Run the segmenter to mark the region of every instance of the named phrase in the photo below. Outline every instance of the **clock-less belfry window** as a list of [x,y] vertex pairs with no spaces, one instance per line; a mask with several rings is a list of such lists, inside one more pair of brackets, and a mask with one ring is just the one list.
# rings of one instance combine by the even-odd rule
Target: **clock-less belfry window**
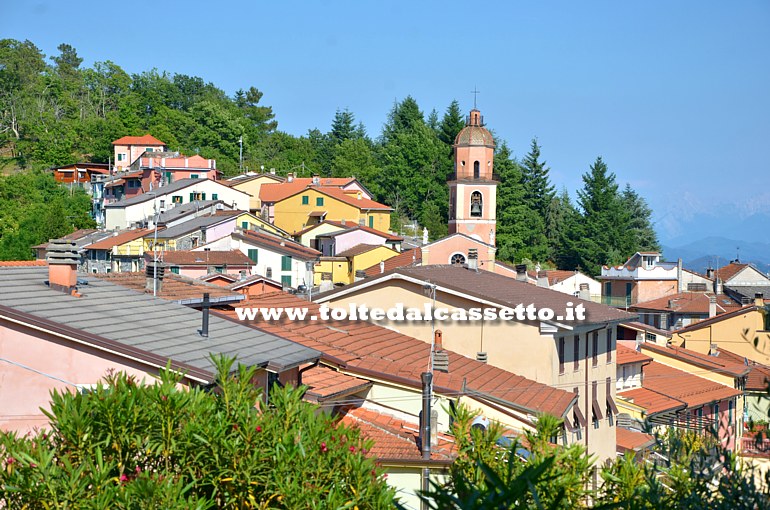
[[470,215],[472,217],[481,217],[483,208],[482,199],[482,195],[479,191],[475,191],[471,194]]

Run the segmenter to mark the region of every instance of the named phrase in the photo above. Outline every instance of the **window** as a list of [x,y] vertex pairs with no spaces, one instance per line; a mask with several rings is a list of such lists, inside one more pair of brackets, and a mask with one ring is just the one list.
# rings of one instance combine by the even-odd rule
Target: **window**
[[183,196],[172,196],[172,203],[175,204],[181,204],[183,200],[182,197]]
[[177,274],[181,273],[180,272],[180,268],[176,266],[174,266],[170,268],[172,273]]
[[145,150],[145,152],[154,152],[153,148],[149,147],[146,147]]
[[477,161],[475,161],[474,164],[474,179],[479,179],[480,177],[480,163]]
[[123,161],[124,155],[123,153],[118,153],[117,157],[117,161],[119,162]]
[[197,201],[206,200],[206,193],[205,193],[194,192],[190,193],[190,201]]
[[193,179],[198,179],[199,177],[199,175],[197,174],[190,174],[190,178]]
[[614,332],[614,328],[608,328],[606,331],[606,362],[611,364],[612,358],[613,342]]
[[573,339],[573,349],[574,363],[573,368],[576,372],[579,368],[579,354],[580,342],[579,335],[575,335]]
[[219,194],[216,193],[212,194],[212,200],[218,200],[218,195]]
[[248,256],[254,263],[258,263],[258,250],[256,249],[248,249]]
[[605,282],[604,287],[604,295],[607,296],[611,296],[612,294],[612,283],[610,282]]
[[597,367],[598,363],[598,331],[594,331],[592,337],[592,365]]
[[565,355],[565,338],[559,338],[558,350],[559,366],[559,374],[563,374],[565,371],[564,363]]
[[167,184],[172,183],[173,181],[172,172],[168,171],[166,172],[165,173],[165,179]]
[[623,365],[622,368],[622,380],[618,382],[622,383],[621,384],[623,388],[624,387],[628,385],[626,381],[627,377],[627,368],[629,368],[625,365]]
[[291,275],[285,275],[281,276],[281,283],[283,287],[291,287],[291,283],[292,278]]
[[265,274],[266,278],[272,278],[272,267],[267,267],[265,271]]
[[249,229],[249,222],[247,221],[242,221],[241,224],[241,228],[245,230]]
[[215,266],[214,270],[215,270],[216,273],[224,273],[224,266]]
[[720,421],[719,412],[719,406],[718,402],[713,404],[712,414],[712,418],[714,422],[714,425],[718,430],[719,426],[719,419]]
[[316,206],[323,206],[324,204],[324,198],[322,197],[317,197],[316,200]]
[[730,400],[728,404],[728,424],[732,426],[733,420],[733,415],[735,403],[733,400]]
[[470,217],[481,217],[483,209],[482,195],[479,191],[475,191],[471,194],[470,213]]
[[302,201],[302,205],[309,205],[309,196],[305,195],[304,195],[301,197]]
[[369,228],[374,228],[374,216],[370,215],[369,218]]
[[645,335],[645,342],[655,343],[656,341],[656,336],[654,333],[646,332]]
[[290,271],[292,268],[292,257],[290,256],[282,256],[281,263],[281,270],[284,271]]
[[698,430],[702,430],[703,426],[703,409],[702,407],[697,409],[697,414],[696,412],[697,420],[697,424]]

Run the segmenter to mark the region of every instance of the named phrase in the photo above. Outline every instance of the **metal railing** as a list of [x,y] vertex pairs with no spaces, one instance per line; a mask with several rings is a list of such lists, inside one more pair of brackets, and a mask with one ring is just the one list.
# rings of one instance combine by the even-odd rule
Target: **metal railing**
[[[500,175],[497,173],[492,173],[491,178],[482,174],[478,177],[466,176],[462,177],[462,180],[485,181],[494,181],[501,182]],[[450,181],[458,180],[456,172],[454,172],[448,176],[447,180]]]
[[601,303],[605,305],[621,308],[626,308],[632,305],[633,301],[631,296],[601,296]]

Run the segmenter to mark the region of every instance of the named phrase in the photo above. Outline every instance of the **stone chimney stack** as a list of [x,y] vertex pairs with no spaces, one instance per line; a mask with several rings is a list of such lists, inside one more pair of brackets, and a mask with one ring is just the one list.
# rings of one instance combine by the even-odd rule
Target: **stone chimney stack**
[[476,248],[470,248],[468,251],[468,255],[467,264],[469,270],[478,271],[478,252]]
[[63,239],[56,239],[49,242],[46,259],[48,263],[49,273],[49,287],[70,294],[75,291],[77,283],[77,267],[80,261],[80,256],[75,242]]
[[545,288],[549,288],[549,283],[548,276],[546,271],[538,271],[537,276],[537,286],[540,287]]
[[153,292],[158,295],[162,290],[165,269],[165,265],[159,261],[147,261],[145,272],[146,274],[146,285],[145,290],[148,292]]
[[581,283],[579,286],[579,298],[583,300],[590,301],[591,297],[590,292],[590,287],[588,283]]
[[436,330],[434,334],[434,342],[433,365],[434,371],[449,372],[449,362],[448,353],[443,348],[442,330]]
[[756,292],[754,298],[754,306],[759,307],[763,307],[764,305],[764,297],[763,293],[759,292]]
[[527,268],[526,264],[520,264],[515,266],[516,274],[516,280],[518,281],[527,282]]
[[710,296],[709,298],[708,315],[709,318],[715,317],[717,314],[717,304],[716,302],[717,300],[715,296]]

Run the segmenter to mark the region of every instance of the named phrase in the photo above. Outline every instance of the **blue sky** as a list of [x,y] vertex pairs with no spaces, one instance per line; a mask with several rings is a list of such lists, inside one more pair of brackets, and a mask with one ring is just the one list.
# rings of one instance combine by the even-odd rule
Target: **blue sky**
[[[531,138],[538,137],[557,188],[566,187],[573,196],[590,164],[601,154],[622,185],[628,182],[652,204],[662,240],[685,239],[690,223],[706,224],[718,211],[738,222],[752,213],[767,214],[770,207],[770,1],[731,2],[693,1],[663,2],[384,2],[348,1],[302,2],[170,2],[30,1],[0,4],[0,37],[32,40],[49,57],[63,41],[75,46],[86,65],[110,59],[132,74],[153,68],[203,77],[230,93],[253,85],[264,92],[263,103],[273,107],[280,129],[299,136],[314,126],[326,131],[337,108],[349,108],[375,137],[394,102],[412,94],[426,114],[435,107],[441,114],[453,98],[467,111],[473,106],[472,89],[479,87],[478,105],[491,129],[520,157],[527,152]],[[716,235],[729,235],[731,222],[713,222]]]

